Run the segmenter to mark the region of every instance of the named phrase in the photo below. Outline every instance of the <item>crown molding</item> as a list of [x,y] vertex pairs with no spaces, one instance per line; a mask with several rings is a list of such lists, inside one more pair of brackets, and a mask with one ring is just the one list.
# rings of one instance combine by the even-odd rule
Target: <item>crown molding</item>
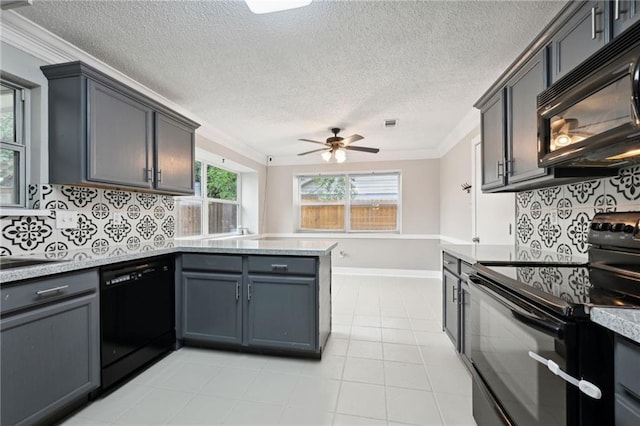
[[223,135],[213,126],[183,107],[152,90],[111,66],[19,14],[11,10],[3,11],[0,17],[0,41],[12,46],[49,64],[55,64],[79,60],[100,71],[188,118],[202,125],[196,132],[206,138],[234,151],[239,154],[260,164],[266,165],[266,156],[244,144]]

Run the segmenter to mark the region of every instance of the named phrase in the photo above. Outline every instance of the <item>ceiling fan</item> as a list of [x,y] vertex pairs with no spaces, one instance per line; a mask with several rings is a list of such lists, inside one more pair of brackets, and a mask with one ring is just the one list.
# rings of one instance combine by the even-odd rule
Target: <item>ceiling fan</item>
[[355,134],[345,138],[337,136],[341,129],[339,128],[332,128],[331,132],[335,135],[328,138],[323,142],[307,139],[298,139],[301,141],[309,142],[323,145],[326,147],[297,154],[300,156],[318,152],[323,152],[322,157],[328,162],[333,154],[338,162],[342,162],[346,159],[345,150],[361,151],[371,153],[378,153],[380,149],[376,148],[352,146],[351,144],[363,139],[365,137]]

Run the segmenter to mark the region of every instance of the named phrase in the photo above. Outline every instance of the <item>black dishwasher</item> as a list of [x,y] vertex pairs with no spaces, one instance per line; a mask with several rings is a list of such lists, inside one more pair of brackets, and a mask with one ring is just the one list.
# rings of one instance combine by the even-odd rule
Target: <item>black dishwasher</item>
[[101,268],[100,296],[101,342],[101,389],[105,390],[132,375],[163,355],[175,348],[175,294],[173,257],[162,257],[116,264]]

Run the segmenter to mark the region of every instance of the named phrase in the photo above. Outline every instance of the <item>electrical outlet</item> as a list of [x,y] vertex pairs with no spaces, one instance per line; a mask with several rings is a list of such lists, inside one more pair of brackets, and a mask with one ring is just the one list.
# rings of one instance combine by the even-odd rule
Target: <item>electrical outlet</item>
[[122,213],[114,213],[113,218],[113,224],[116,225],[121,225],[123,220],[123,216]]
[[550,212],[550,224],[553,225],[557,225],[558,223],[558,216],[557,211],[554,211]]
[[60,210],[56,210],[56,229],[73,229],[78,228],[78,211]]

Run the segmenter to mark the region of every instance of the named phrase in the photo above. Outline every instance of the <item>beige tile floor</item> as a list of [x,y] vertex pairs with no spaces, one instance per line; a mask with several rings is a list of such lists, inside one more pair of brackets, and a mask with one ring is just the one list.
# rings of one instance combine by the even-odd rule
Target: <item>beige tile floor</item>
[[441,328],[441,281],[436,279],[397,277],[333,275],[333,331],[321,361],[247,354],[185,347],[171,354],[113,393],[90,404],[65,421],[64,425],[165,425],[389,425],[475,425],[471,412],[471,378]]

